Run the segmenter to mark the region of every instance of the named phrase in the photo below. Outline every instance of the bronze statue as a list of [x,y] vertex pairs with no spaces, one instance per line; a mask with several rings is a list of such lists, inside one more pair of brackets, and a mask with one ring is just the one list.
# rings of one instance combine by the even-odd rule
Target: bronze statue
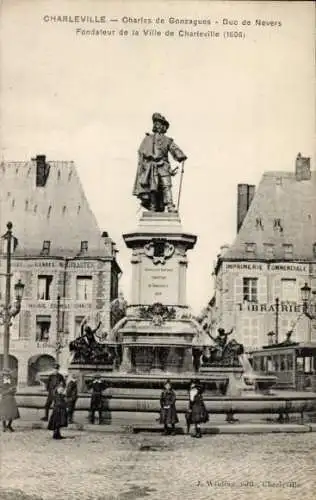
[[93,329],[87,325],[85,320],[81,326],[81,336],[69,343],[69,351],[75,353],[71,364],[109,364],[113,362],[115,356],[114,349],[97,341],[95,334],[101,325],[101,320],[95,329]]
[[216,337],[214,337],[209,333],[210,338],[214,341],[217,346],[223,350],[227,344],[227,340],[229,335],[231,335],[234,329],[233,327],[229,332],[226,332],[223,328],[219,328],[218,331],[218,336]]
[[228,341],[228,336],[232,334],[234,327],[227,333],[223,328],[219,328],[217,337],[213,337],[208,330],[207,324],[203,325],[203,329],[209,336],[213,340],[215,344],[207,348],[203,353],[201,360],[203,366],[240,366],[239,360],[239,356],[244,353],[244,349],[242,344],[238,343],[235,339]]
[[169,154],[179,163],[184,162],[187,158],[186,156],[170,137],[165,135],[169,127],[168,121],[159,113],[154,113],[152,117],[153,123],[152,134],[147,133],[140,146],[138,152],[138,167],[133,191],[133,195],[139,198],[143,207],[151,211],[158,212],[164,212],[166,207],[169,212],[173,212],[177,211],[173,202],[171,177],[177,173],[178,167],[172,170],[169,160]]

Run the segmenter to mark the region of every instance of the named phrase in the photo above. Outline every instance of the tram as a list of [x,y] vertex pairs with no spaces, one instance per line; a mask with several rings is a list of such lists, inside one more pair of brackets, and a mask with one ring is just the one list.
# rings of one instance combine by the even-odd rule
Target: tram
[[316,391],[316,343],[285,343],[273,344],[268,346],[264,346],[259,350],[249,352],[250,362],[254,371],[258,371],[269,375],[273,375],[277,376],[277,382],[275,387],[280,389],[295,390],[311,390]]

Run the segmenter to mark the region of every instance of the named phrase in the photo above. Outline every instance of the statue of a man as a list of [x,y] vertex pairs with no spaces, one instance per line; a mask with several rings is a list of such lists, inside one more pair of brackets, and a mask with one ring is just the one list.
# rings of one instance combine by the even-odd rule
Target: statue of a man
[[151,211],[162,212],[166,209],[170,212],[176,211],[173,201],[171,177],[176,174],[178,167],[172,170],[169,160],[169,153],[178,162],[184,162],[187,158],[186,156],[170,137],[166,136],[165,134],[169,127],[168,121],[159,113],[154,113],[152,117],[153,123],[152,134],[147,133],[140,146],[138,152],[138,167],[133,191],[133,195],[139,198],[143,207]]

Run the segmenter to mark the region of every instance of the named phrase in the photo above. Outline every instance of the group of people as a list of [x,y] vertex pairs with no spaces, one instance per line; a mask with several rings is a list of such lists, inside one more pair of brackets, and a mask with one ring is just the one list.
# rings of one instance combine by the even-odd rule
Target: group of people
[[[78,386],[76,378],[70,373],[66,379],[59,371],[59,365],[55,364],[54,371],[48,378],[46,388],[48,393],[45,405],[45,414],[42,420],[48,422],[48,429],[53,431],[53,439],[63,439],[60,430],[72,423],[78,397]],[[207,422],[209,418],[203,398],[203,387],[199,380],[192,380],[189,389],[189,402],[186,414],[187,430],[190,431],[190,426],[194,425],[195,431],[191,436],[201,438],[201,424]],[[2,389],[2,396],[0,404],[0,417],[2,421],[4,432],[8,431],[13,432],[12,421],[20,417],[15,397],[16,388],[9,370],[3,372]],[[175,424],[179,422],[176,406],[176,394],[172,387],[170,380],[166,380],[160,399],[160,422],[164,427],[164,435],[175,434]],[[88,385],[91,390],[90,411],[90,422],[94,425],[96,412],[98,412],[98,422],[102,424],[102,414],[104,407],[103,392],[106,388],[106,384],[97,373]],[[49,410],[53,404],[53,410],[49,419]]]
[[[68,374],[67,381],[59,371],[59,365],[56,363],[54,373],[49,376],[46,386],[48,394],[45,406],[45,416],[41,419],[48,422],[48,429],[53,431],[53,439],[62,439],[60,431],[61,427],[66,427],[73,422],[74,413],[78,396],[78,386],[76,378],[72,374]],[[95,424],[95,413],[98,412],[99,416],[99,423],[102,423],[103,398],[102,393],[106,387],[99,374],[96,374],[94,378],[88,386],[92,391],[90,403],[90,423]],[[53,410],[49,419],[49,410],[53,402]]]
[[[197,438],[202,438],[201,429],[201,424],[205,423],[210,419],[203,398],[203,387],[199,380],[192,380],[190,384],[189,393],[189,404],[185,415],[187,426],[187,432],[190,433],[190,426],[194,424],[194,433],[190,436]],[[164,389],[161,394],[160,401],[161,410],[160,411],[160,423],[164,425],[164,435],[175,434],[175,424],[179,422],[176,407],[176,394],[172,387],[170,380],[167,380],[164,386]]]

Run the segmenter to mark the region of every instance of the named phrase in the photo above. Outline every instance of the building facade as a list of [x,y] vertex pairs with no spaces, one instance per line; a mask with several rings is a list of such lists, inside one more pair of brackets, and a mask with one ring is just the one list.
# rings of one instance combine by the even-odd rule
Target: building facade
[[215,287],[215,303],[217,323],[228,329],[234,326],[236,339],[244,344],[247,350],[257,349],[268,343],[268,333],[273,332],[274,341],[283,341],[288,331],[293,331],[292,339],[298,341],[316,341],[316,323],[304,316],[300,290],[306,282],[312,289],[314,299],[310,308],[316,314],[316,172],[310,170],[310,158],[304,158],[299,154],[296,160],[294,172],[265,172],[256,192],[254,186],[243,184],[238,186],[237,221],[237,236],[231,246],[223,246],[217,260],[214,271]]
[[[19,278],[25,285],[21,311],[12,321],[10,340],[11,367],[17,368],[19,385],[35,384],[37,372],[50,368],[57,358],[62,368],[66,368],[69,358],[68,343],[81,334],[81,323],[86,317],[93,325],[100,318],[102,322],[100,333],[106,334],[110,328],[110,304],[118,295],[118,282],[121,271],[116,259],[117,251],[114,243],[106,232],[101,232],[85,196],[73,162],[46,161],[45,156],[40,155],[29,162],[7,162],[0,165],[1,196],[0,201],[0,221],[1,235],[5,233],[7,221],[13,222],[13,234],[17,239],[17,245],[12,254],[12,298],[14,285]],[[0,264],[0,306],[5,303],[6,242],[2,241]]]

